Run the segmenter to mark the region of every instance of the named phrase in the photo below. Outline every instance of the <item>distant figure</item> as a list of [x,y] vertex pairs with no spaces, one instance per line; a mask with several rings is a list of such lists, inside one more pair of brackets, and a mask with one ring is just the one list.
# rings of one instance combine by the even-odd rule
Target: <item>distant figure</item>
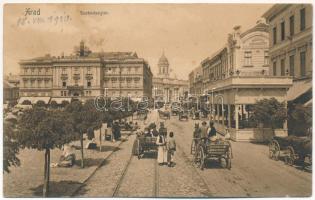
[[59,163],[51,163],[51,167],[72,167],[75,163],[76,156],[75,155],[75,150],[74,146],[69,144],[65,144],[63,147],[63,151],[61,156],[59,160]]
[[164,122],[160,122],[159,134],[162,134],[166,139],[167,133],[167,129],[164,125]]
[[165,138],[164,138],[163,134],[159,134],[159,135],[156,141],[156,145],[158,146],[158,152],[157,163],[158,161],[159,165],[162,165],[167,162],[167,159],[164,159],[168,156],[165,156],[166,146]]
[[217,132],[214,126],[214,123],[212,122],[210,122],[210,126],[208,130],[208,137],[210,140],[211,141],[215,141],[216,139],[216,132]]
[[115,140],[119,140],[121,136],[120,129],[120,127],[117,121],[116,121],[113,126],[113,132],[114,138]]
[[91,127],[87,129],[87,134],[88,140],[91,140],[95,138],[94,129]]
[[174,165],[174,159],[176,148],[176,144],[174,136],[174,133],[172,132],[170,132],[169,136],[166,143],[167,151],[167,159],[168,165],[169,167],[173,167]]

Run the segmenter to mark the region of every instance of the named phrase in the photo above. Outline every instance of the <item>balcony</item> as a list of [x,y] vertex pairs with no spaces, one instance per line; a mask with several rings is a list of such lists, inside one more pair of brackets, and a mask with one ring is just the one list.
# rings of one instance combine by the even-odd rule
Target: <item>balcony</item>
[[92,80],[93,79],[93,75],[91,74],[86,74],[85,77],[87,80]]
[[63,80],[67,80],[68,78],[68,74],[61,74],[61,79]]

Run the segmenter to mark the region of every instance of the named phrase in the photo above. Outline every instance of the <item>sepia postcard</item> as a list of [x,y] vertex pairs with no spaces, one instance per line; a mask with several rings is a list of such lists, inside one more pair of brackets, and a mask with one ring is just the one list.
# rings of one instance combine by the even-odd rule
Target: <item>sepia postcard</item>
[[164,3],[54,3],[9,3],[2,4],[3,20],[3,85],[2,95],[3,159],[3,197],[12,198],[49,197],[98,198],[231,198],[312,197],[312,143],[313,5],[311,1],[288,3],[284,1],[273,5],[271,1],[256,3]]

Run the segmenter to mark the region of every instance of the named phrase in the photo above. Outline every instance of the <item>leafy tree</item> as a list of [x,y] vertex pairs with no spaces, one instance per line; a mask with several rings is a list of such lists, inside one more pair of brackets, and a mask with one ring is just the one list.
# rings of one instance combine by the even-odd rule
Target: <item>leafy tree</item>
[[21,117],[18,124],[17,141],[22,148],[29,148],[36,149],[41,151],[45,151],[44,179],[43,196],[46,197],[49,191],[50,167],[50,150],[56,148],[62,148],[63,145],[72,141],[75,139],[73,132],[73,123],[70,116],[66,113],[61,111],[49,111],[43,108],[39,107],[34,107],[36,108],[26,111]]
[[35,106],[38,107],[46,107],[46,103],[44,101],[40,100],[36,102]]
[[32,102],[29,100],[24,100],[22,103],[22,105],[32,105]]
[[264,128],[265,127],[271,128],[274,132],[274,129],[282,125],[287,118],[287,110],[283,101],[281,104],[277,99],[273,98],[267,99],[266,98],[256,102],[253,106],[252,110],[253,112],[252,118],[257,122],[263,124]]
[[309,130],[312,126],[312,109],[304,106],[300,104],[296,104],[294,105],[290,105],[288,113],[288,125],[289,133],[293,135],[302,136],[308,135],[307,134]]
[[82,102],[78,101],[74,101],[69,104],[65,109],[65,111],[71,113],[71,117],[73,121],[74,125],[74,129],[80,139],[81,149],[81,167],[84,168],[84,162],[83,141],[83,134],[86,133],[88,128],[93,128],[93,129],[97,128],[101,126],[101,117],[99,113],[95,108],[93,100],[89,100],[91,101],[87,101],[83,106]]
[[64,99],[61,103],[61,105],[64,109],[69,103],[69,102],[65,100]]
[[6,121],[4,122],[3,135],[3,161],[3,170],[8,173],[10,172],[9,168],[12,166],[20,166],[20,161],[17,156],[17,155],[19,152],[19,145],[17,141],[16,140],[16,130],[14,124],[10,122]]
[[50,108],[53,109],[57,109],[58,107],[58,103],[54,100],[50,102]]

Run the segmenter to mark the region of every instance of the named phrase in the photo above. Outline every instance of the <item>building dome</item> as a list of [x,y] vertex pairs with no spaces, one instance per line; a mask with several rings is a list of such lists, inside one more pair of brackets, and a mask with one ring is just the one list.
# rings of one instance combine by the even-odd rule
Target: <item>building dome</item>
[[158,65],[169,65],[168,59],[165,57],[164,53],[163,53],[158,62]]

